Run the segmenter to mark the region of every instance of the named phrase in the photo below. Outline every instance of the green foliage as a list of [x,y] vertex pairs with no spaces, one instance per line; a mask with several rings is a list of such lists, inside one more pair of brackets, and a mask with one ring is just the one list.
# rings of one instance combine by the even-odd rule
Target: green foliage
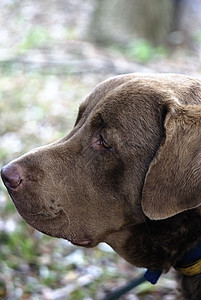
[[74,299],[79,300],[85,299],[83,298],[86,297],[86,291],[85,293],[84,289],[78,289],[74,291],[68,299],[71,300],[76,300]]
[[[29,263],[34,263],[37,255],[36,245],[32,236],[28,235],[28,232],[20,230],[20,227],[13,232],[8,233],[4,232],[0,232],[0,243],[2,244],[1,248],[1,252],[0,255],[2,255],[5,259],[5,255],[9,254],[9,256],[13,258],[13,252],[17,256],[21,258],[26,260]],[[18,263],[16,259],[8,259],[7,262],[8,266],[13,268],[14,267],[18,267]]]
[[168,55],[169,51],[167,47],[163,46],[155,46],[147,40],[143,39],[136,39],[123,46],[119,44],[114,44],[110,47],[110,51],[117,57],[123,54],[127,59],[131,59],[143,64],[145,64],[157,58],[162,58]]
[[3,148],[0,147],[0,161],[5,161],[7,156],[7,150]]
[[193,33],[192,37],[194,41],[198,44],[201,44],[201,30],[197,30]]
[[167,48],[166,48],[163,46],[154,47],[149,41],[145,40],[135,40],[128,44],[127,48],[127,52],[130,57],[142,63],[146,63],[151,60],[152,60],[156,57],[163,56],[167,55]]
[[46,45],[50,40],[49,32],[43,27],[39,26],[34,26],[36,27],[33,27],[28,31],[26,36],[22,42],[18,47],[19,52],[23,52],[31,49],[38,48],[46,46]]

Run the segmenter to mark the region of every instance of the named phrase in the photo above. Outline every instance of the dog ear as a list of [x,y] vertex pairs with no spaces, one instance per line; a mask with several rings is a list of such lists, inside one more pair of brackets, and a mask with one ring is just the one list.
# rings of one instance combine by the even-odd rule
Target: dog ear
[[167,218],[186,210],[194,208],[201,205],[201,120],[201,105],[188,106],[184,106],[175,101],[170,101],[167,105],[168,112],[166,116],[164,127],[165,127],[165,136],[154,159],[151,163],[148,171],[146,175],[145,181],[142,193],[142,209],[146,216],[154,220],[158,220]]

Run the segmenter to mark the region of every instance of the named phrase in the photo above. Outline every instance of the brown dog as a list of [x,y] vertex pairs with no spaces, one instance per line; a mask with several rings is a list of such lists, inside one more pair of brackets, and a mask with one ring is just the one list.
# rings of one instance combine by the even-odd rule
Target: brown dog
[[75,126],[66,137],[52,144],[34,150],[14,161],[2,169],[2,178],[17,209],[26,222],[40,231],[50,235],[70,240],[74,244],[87,247],[94,247],[100,242],[105,242],[112,246],[116,252],[133,265],[149,268],[153,272],[160,270],[168,271],[172,265],[183,275],[178,276],[181,282],[184,299],[201,300],[201,244],[201,181],[201,81],[183,75],[161,75],[131,74],[112,78],[97,86],[81,105]]

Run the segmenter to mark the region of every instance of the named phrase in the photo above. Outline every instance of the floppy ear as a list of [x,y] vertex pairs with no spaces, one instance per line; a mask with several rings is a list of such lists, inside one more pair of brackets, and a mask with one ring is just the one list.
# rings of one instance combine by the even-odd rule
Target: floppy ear
[[186,210],[194,208],[201,205],[201,105],[187,106],[180,105],[174,101],[174,103],[170,101],[168,105],[168,112],[165,121],[165,137],[155,157],[151,163],[145,179],[145,181],[142,193],[142,208],[145,215],[154,220],[158,220],[167,218]]

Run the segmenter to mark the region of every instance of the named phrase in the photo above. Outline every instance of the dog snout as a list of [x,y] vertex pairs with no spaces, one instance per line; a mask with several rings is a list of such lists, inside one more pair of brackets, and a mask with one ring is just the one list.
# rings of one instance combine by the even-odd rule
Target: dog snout
[[4,166],[1,171],[1,175],[4,185],[9,189],[17,189],[22,183],[22,177],[23,177],[21,168],[18,165],[14,164],[9,164],[5,166]]

